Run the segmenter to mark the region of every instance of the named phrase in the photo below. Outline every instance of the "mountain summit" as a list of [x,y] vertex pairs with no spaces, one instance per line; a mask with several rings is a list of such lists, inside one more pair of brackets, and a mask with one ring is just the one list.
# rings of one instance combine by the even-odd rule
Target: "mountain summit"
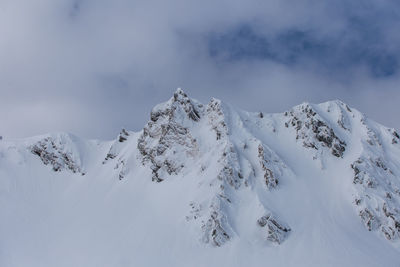
[[319,104],[303,103],[283,113],[272,114],[247,112],[236,109],[215,98],[205,105],[189,97],[179,88],[168,101],[153,107],[148,122],[139,133],[122,129],[116,140],[106,142],[82,139],[66,133],[49,134],[20,140],[0,140],[0,210],[3,216],[0,225],[2,239],[0,249],[0,266],[266,266],[398,266],[400,251],[400,135],[393,129],[387,128],[369,119],[360,112],[337,100]]

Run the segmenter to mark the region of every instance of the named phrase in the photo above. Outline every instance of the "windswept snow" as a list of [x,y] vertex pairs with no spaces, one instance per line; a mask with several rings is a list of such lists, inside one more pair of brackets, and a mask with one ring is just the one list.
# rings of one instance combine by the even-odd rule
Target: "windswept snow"
[[366,118],[363,114],[340,101],[332,101],[320,104],[303,103],[284,113],[271,114],[244,112],[214,98],[205,105],[189,97],[179,88],[167,102],[157,105],[151,112],[149,121],[139,133],[123,129],[116,139],[111,141],[84,140],[70,134],[60,133],[15,140],[0,139],[0,266],[251,266],[400,266],[400,137],[398,133]]

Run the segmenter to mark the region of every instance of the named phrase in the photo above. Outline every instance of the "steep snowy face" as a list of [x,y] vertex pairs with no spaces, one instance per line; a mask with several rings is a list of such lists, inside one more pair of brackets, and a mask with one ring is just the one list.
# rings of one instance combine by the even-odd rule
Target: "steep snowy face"
[[107,164],[111,164],[111,161],[114,165],[114,169],[117,173],[119,180],[122,180],[128,173],[130,168],[129,165],[133,163],[134,159],[134,155],[129,152],[131,147],[135,144],[136,139],[131,137],[134,136],[134,132],[129,132],[125,129],[122,129],[116,140],[112,144],[109,150],[102,163],[103,165]]

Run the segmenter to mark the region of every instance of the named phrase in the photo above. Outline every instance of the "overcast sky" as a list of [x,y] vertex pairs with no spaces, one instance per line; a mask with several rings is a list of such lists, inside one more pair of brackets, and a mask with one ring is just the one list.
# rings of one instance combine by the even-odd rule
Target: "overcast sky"
[[377,121],[391,127],[400,128],[400,114],[398,108],[400,101],[400,2],[387,0],[206,0],[199,1],[179,0],[34,0],[0,0],[0,134],[9,137],[22,137],[58,131],[66,131],[88,138],[113,139],[123,127],[137,131],[147,122],[151,107],[170,98],[177,87],[181,87],[192,97],[206,103],[213,96],[240,108],[251,111],[281,112],[305,101],[317,103],[338,98]]

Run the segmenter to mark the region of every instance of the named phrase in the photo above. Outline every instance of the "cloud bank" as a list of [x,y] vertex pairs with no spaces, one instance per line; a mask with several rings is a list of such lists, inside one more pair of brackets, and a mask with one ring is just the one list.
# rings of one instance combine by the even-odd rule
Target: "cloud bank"
[[92,138],[110,139],[117,135],[121,127],[139,131],[148,119],[149,112],[154,105],[169,98],[177,87],[182,87],[193,97],[205,102],[211,97],[217,97],[240,108],[252,111],[280,112],[303,101],[320,102],[338,98],[359,109],[374,119],[389,126],[400,128],[400,119],[395,115],[399,101],[400,35],[396,32],[400,25],[400,4],[394,0],[366,1],[258,0],[198,1],[70,0],[50,1],[5,0],[0,3],[0,110],[1,115],[0,134],[11,137],[20,137],[56,131],[65,131]]

